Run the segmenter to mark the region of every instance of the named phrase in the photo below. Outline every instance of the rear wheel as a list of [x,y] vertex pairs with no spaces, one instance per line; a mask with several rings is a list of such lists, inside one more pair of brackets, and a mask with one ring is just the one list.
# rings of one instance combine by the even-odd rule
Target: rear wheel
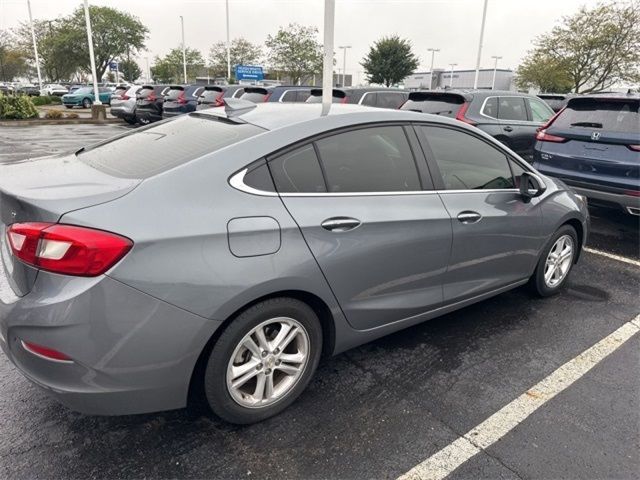
[[290,405],[307,386],[318,364],[322,348],[322,329],[317,316],[309,306],[298,300],[290,298],[274,298],[259,303],[242,312],[224,331],[213,347],[208,360],[204,376],[204,383],[206,398],[214,413],[230,423],[245,424],[258,422],[277,414]]
[[574,263],[579,247],[577,235],[575,229],[568,225],[564,225],[555,233],[541,255],[535,272],[531,279],[531,284],[537,294],[544,297],[556,294],[564,287]]
[[131,125],[132,125],[136,124],[136,120],[135,117],[126,116],[122,118],[125,120],[126,124],[127,123]]
[[87,109],[91,107],[91,100],[88,98],[84,98],[82,104],[83,108]]

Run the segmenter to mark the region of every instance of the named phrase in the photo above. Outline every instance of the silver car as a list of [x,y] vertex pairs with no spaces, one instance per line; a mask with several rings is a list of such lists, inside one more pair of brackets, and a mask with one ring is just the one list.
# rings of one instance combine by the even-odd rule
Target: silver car
[[116,117],[121,118],[131,125],[136,123],[135,111],[136,105],[136,97],[137,93],[142,87],[138,85],[134,85],[130,86],[126,85],[122,85],[117,87],[111,96],[110,109],[111,114]]
[[457,120],[411,112],[334,104],[329,115],[321,116],[321,105],[268,103],[259,105],[231,98],[225,107],[196,112],[133,131],[70,155],[42,159],[3,167],[0,178],[1,280],[0,291],[0,344],[9,358],[25,376],[71,408],[91,414],[129,414],[185,407],[191,387],[199,385],[213,411],[225,420],[241,424],[260,421],[285,409],[307,387],[320,359],[528,283],[542,297],[557,293],[565,284],[587,238],[588,214],[584,200],[558,181],[542,175],[493,138]]

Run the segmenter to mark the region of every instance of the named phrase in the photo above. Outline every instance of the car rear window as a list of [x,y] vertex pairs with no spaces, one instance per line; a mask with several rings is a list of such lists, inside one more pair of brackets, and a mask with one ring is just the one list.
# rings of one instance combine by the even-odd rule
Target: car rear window
[[261,93],[256,93],[246,92],[239,98],[241,99],[250,101],[254,103],[261,103],[265,101],[266,95]]
[[414,94],[412,93],[404,104],[399,108],[402,110],[408,110],[439,115],[454,119],[460,107],[464,102],[464,98],[458,95],[442,95]]
[[601,129],[606,131],[626,133],[638,133],[640,126],[640,120],[639,109],[640,101],[633,99],[628,100],[624,99],[595,99],[585,98],[570,102],[553,123],[553,127],[562,128],[582,128]]
[[80,151],[77,155],[81,161],[99,170],[116,177],[144,179],[153,176],[202,156],[259,134],[266,130],[250,124],[237,124],[214,116],[192,114],[179,117],[171,121],[158,123],[135,130]]
[[207,89],[202,92],[199,97],[200,100],[206,102],[215,102],[215,101],[222,92],[220,91],[222,90],[209,90]]
[[138,96],[141,97],[145,97],[149,95],[150,93],[154,91],[153,87],[142,87],[138,92]]
[[178,88],[171,87],[167,93],[166,94],[166,100],[176,100],[179,96],[181,94],[185,91],[182,87]]

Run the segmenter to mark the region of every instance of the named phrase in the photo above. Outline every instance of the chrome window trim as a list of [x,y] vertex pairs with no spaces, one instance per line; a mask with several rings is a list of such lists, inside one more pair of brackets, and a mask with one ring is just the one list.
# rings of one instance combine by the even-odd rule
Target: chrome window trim
[[366,196],[396,196],[419,195],[448,194],[473,193],[519,193],[519,190],[514,188],[506,189],[492,189],[444,190],[391,191],[389,192],[319,192],[297,193],[293,192],[287,193],[270,192],[257,189],[249,186],[244,183],[244,178],[248,171],[248,167],[230,176],[228,183],[235,189],[253,195],[275,197],[273,196],[288,197],[343,197]]
[[483,102],[479,113],[480,115],[495,121],[520,122],[518,123],[522,124],[526,124],[541,123],[528,120],[511,120],[501,119],[494,117],[488,115],[484,113],[484,111],[487,101],[492,98],[521,98],[524,102],[528,97],[521,96],[515,95],[498,95],[494,96],[489,96],[485,98]]

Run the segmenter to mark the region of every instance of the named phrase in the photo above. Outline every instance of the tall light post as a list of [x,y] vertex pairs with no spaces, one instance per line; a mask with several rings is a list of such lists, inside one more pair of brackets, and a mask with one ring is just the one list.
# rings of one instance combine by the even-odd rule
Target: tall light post
[[342,83],[342,87],[346,86],[345,81],[346,83],[346,55],[347,49],[351,48],[353,47],[346,45],[348,46],[340,46],[337,48],[342,49],[343,49],[343,66]]
[[488,0],[484,0],[484,4],[483,11],[481,26],[479,41],[478,48],[476,65],[474,81],[474,89],[476,89],[478,85],[479,72],[481,59],[482,50],[484,33],[486,17],[488,2]]
[[90,18],[89,8],[88,4],[88,0],[84,0],[84,5],[85,21],[86,25],[88,42],[90,58],[90,62],[93,82],[94,92],[94,100],[93,105],[102,105],[99,97],[98,82],[96,70],[94,51],[93,43],[92,38],[92,32]]
[[491,58],[495,59],[494,66],[492,82],[491,90],[494,90],[495,88],[496,73],[497,69],[498,60],[503,58],[501,57],[503,56],[492,56]]
[[147,82],[149,83],[151,82],[151,78],[149,62],[149,57],[147,56],[145,56],[146,64],[146,70]]
[[430,78],[429,87],[430,91],[433,87],[433,75],[434,61],[435,53],[440,51],[440,49],[430,48],[428,48],[427,51],[430,51],[432,55],[431,56]]
[[324,33],[323,44],[324,42],[323,63],[322,94],[322,108],[321,113],[323,116],[328,114],[330,110],[332,102],[333,82],[334,37],[335,5],[335,0],[325,0],[324,5]]
[[450,66],[451,67],[450,74],[450,79],[449,86],[451,89],[453,82],[454,67],[457,66],[457,63],[451,63]]
[[186,51],[184,33],[184,21],[183,16],[180,16],[181,25],[182,47],[183,65],[183,69],[184,83],[187,84],[187,79],[186,58]]
[[226,0],[226,42],[227,64],[227,81],[230,81],[231,77],[231,69],[230,48],[230,44],[229,21],[229,0]]
[[34,27],[33,23],[31,7],[30,0],[27,0],[28,11],[29,15],[30,26],[33,44],[36,65],[39,87],[40,91],[42,88],[42,82],[40,66],[39,61],[39,57]]

